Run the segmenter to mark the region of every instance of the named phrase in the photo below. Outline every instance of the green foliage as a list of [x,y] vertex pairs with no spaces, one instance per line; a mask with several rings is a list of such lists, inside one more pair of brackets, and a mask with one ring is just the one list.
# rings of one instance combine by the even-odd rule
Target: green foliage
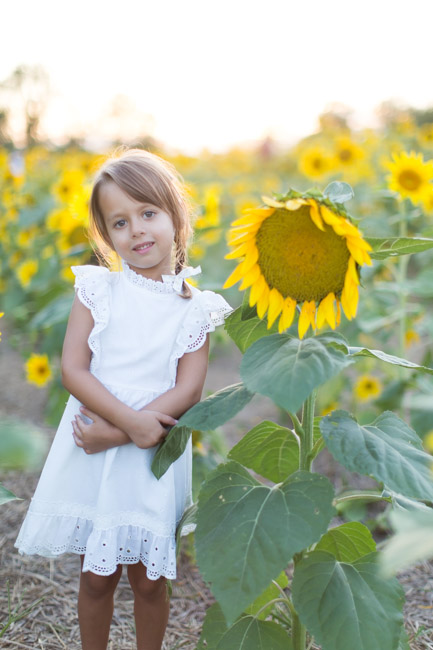
[[2,505],[10,501],[18,499],[18,497],[13,493],[7,489],[1,484],[0,485],[0,505]]
[[327,186],[323,192],[324,196],[328,197],[332,202],[342,204],[351,199],[354,198],[354,192],[352,188],[348,183],[339,181],[334,181]]
[[193,429],[204,430],[204,431],[214,429],[227,421],[243,408],[252,399],[253,394],[244,387],[241,382],[219,391],[200,402],[186,412],[179,420],[177,425],[172,428],[155,454],[152,464],[152,471],[158,479],[166,472],[168,468],[183,452]]
[[291,413],[296,413],[313,390],[341,371],[345,367],[353,361],[332,343],[327,336],[320,335],[302,340],[286,335],[275,334],[259,340],[250,346],[244,355],[241,365],[241,375],[246,387],[250,390],[270,397],[277,405]]
[[373,350],[365,348],[351,346],[349,350],[350,355],[356,357],[366,357],[375,358],[390,364],[411,369],[428,374],[433,374],[433,369],[428,367],[422,366],[396,356],[385,353],[380,350]]
[[254,600],[252,604],[245,609],[245,613],[256,617],[260,619],[265,620],[270,613],[273,607],[273,601],[281,596],[282,590],[288,586],[289,581],[287,576],[283,571],[263,592],[259,597]]
[[276,483],[283,481],[299,468],[299,443],[291,430],[269,421],[264,421],[247,433],[231,450],[228,455],[230,459],[234,460],[253,470],[262,476]]
[[334,514],[332,486],[325,477],[307,472],[298,472],[288,477],[284,483],[270,488],[258,482],[238,463],[231,461],[220,466],[212,473],[202,487],[199,498],[196,535],[197,560],[204,578],[212,583],[212,589],[221,606],[227,621],[232,623],[235,619],[268,585],[270,580],[280,574],[294,554],[320,539]]
[[372,259],[383,260],[389,257],[393,257],[422,252],[433,248],[433,239],[425,238],[411,238],[407,237],[387,238],[372,238],[367,238],[368,243],[372,246],[373,250],[370,254]]
[[0,426],[0,468],[5,469],[39,469],[44,461],[48,448],[48,442],[47,437],[39,428],[32,424],[10,417],[3,417]]
[[406,423],[391,412],[385,412],[370,425],[362,426],[345,411],[338,410],[322,419],[320,426],[327,447],[336,459],[351,471],[371,476],[393,490],[407,496],[422,499],[433,500],[433,484],[431,472],[431,456],[423,451],[419,437]]
[[392,575],[398,571],[425,560],[433,558],[433,509],[428,508],[408,511],[400,510],[391,513],[390,519],[396,534],[387,542],[381,561],[384,575]]
[[331,553],[339,562],[353,562],[367,554],[376,550],[376,545],[368,528],[359,522],[350,522],[330,529],[321,539],[314,549],[317,551],[325,551]]
[[228,627],[220,606],[218,603],[214,603],[211,607],[207,609],[200,637],[196,650],[216,650],[219,641],[226,631]]
[[277,325],[275,324],[269,329],[268,329],[266,320],[260,319],[256,314],[252,317],[244,317],[245,311],[241,306],[228,316],[225,322],[225,329],[243,354],[251,344],[263,337],[277,332]]
[[304,623],[324,650],[370,650],[375,647],[384,650],[396,650],[399,641],[403,620],[402,609],[404,598],[403,590],[396,579],[384,580],[378,576],[375,553],[364,556],[352,563],[340,562],[332,554],[322,551],[314,551],[296,565],[292,587],[294,605]]
[[291,645],[289,637],[282,627],[273,622],[259,620],[251,616],[246,616],[239,619],[222,637],[216,647],[216,650],[226,650],[229,648],[235,648],[241,650],[280,650],[281,648],[290,649]]

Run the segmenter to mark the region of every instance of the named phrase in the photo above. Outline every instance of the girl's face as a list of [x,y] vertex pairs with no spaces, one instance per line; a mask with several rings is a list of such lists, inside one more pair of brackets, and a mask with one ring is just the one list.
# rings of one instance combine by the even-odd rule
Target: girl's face
[[171,217],[167,212],[149,203],[142,203],[132,198],[127,194],[114,182],[108,182],[101,187],[99,193],[99,206],[103,216],[107,231],[115,251],[136,273],[160,282],[162,274],[170,274],[175,231]]

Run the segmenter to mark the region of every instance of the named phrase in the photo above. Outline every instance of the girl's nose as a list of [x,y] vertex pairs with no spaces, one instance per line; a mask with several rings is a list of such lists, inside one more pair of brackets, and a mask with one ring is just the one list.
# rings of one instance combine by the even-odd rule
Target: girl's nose
[[146,232],[145,223],[142,219],[135,219],[132,223],[132,235],[135,236],[139,236],[145,233]]

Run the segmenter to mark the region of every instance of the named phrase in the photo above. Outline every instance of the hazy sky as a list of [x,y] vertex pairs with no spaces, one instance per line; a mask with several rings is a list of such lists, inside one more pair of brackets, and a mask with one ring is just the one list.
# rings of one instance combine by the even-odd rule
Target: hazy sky
[[77,0],[66,5],[58,0],[19,0],[3,3],[0,51],[0,80],[5,79],[18,64],[43,64],[50,74],[53,94],[44,127],[53,135],[74,130],[97,140],[103,120],[115,95],[127,95],[136,113],[121,127],[123,135],[147,128],[171,147],[194,153],[205,146],[217,152],[234,143],[256,140],[268,134],[284,142],[295,140],[315,130],[317,117],[333,101],[353,108],[355,125],[372,124],[374,109],[384,100],[392,99],[420,107],[433,105],[433,87],[431,79],[433,2],[429,0],[351,0],[215,0],[115,0]]

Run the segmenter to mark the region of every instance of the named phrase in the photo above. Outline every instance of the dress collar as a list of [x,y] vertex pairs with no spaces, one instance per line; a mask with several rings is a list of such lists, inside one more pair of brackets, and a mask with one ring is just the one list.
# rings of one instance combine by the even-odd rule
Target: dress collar
[[162,275],[162,281],[157,281],[146,277],[137,273],[128,265],[126,261],[122,259],[122,264],[123,272],[128,281],[137,286],[145,288],[156,293],[182,293],[183,283],[186,278],[194,276],[202,272],[200,267],[186,267],[176,275]]

